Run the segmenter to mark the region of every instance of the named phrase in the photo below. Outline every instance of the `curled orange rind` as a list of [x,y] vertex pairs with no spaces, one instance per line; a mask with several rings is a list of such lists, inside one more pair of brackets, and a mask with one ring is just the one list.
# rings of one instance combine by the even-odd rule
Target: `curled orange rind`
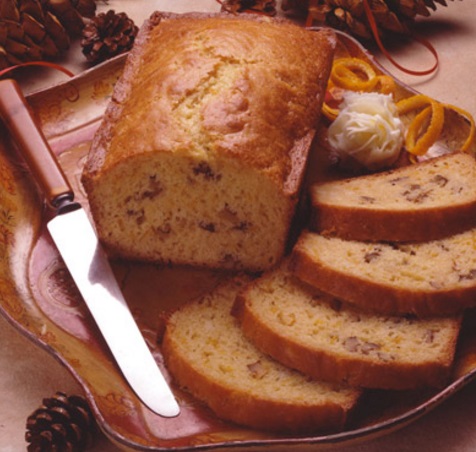
[[[336,87],[341,89],[359,92],[366,92],[377,91],[386,94],[392,94],[395,90],[395,83],[392,77],[385,75],[378,75],[370,63],[359,58],[351,57],[342,58],[336,59],[333,64],[328,84],[329,91]],[[340,111],[336,108],[330,107],[325,101],[322,110],[324,115],[331,121],[335,119]]]
[[339,109],[334,108],[330,107],[327,103],[323,103],[322,109],[322,113],[323,113],[325,117],[332,121],[336,119],[339,113]]
[[403,99],[397,102],[396,107],[397,105],[397,110],[400,115],[406,114],[412,111],[426,107],[434,101],[429,97],[423,94],[416,94],[418,95],[411,96]]
[[[409,127],[406,135],[405,142],[406,150],[413,155],[420,156],[425,154],[431,146],[435,143],[442,131],[444,122],[444,108],[439,102],[430,102],[432,103],[417,114]],[[423,131],[426,123],[429,123],[424,132]]]
[[[413,155],[420,156],[425,154],[431,146],[435,143],[442,131],[444,122],[444,109],[443,105],[422,94],[420,94],[401,100],[396,104],[399,115],[403,115],[416,110],[420,110],[410,124],[408,128],[405,140],[406,150]],[[427,129],[424,131],[425,125]]]
[[342,58],[335,60],[331,71],[330,80],[338,87],[354,91],[371,91],[378,82],[377,75],[371,65],[360,58]]
[[[466,118],[470,125],[468,137],[461,147],[461,151],[467,152],[475,140],[476,130],[475,122],[472,116],[464,110],[454,106],[440,103],[423,94],[417,94],[401,100],[396,103],[397,111],[400,116],[413,112],[417,113],[408,128],[405,140],[406,150],[414,156],[423,156],[437,140],[442,132],[445,119],[445,109],[450,109]],[[354,57],[335,59],[330,75],[328,89],[336,87],[356,92],[379,92],[383,94],[393,95],[396,90],[396,82],[391,76],[378,74],[369,62]],[[340,109],[329,106],[325,101],[322,108],[323,115],[332,121],[336,118]]]
[[376,86],[378,89],[378,91],[384,94],[393,94],[396,90],[396,85],[395,81],[391,76],[385,75],[379,75],[378,77],[377,75],[378,81]]
[[365,92],[376,91],[386,94],[392,94],[396,87],[394,79],[388,75],[377,74],[372,65],[368,62],[359,58],[352,57],[336,59],[331,70],[330,82],[337,87],[354,91],[361,91]]
[[[379,92],[383,94],[394,94],[396,87],[394,79],[390,76],[377,74],[371,64],[366,61],[359,58],[350,57],[336,59],[333,64],[328,84],[329,91],[336,87],[341,89],[359,92]],[[330,107],[325,101],[322,110],[325,117],[332,121],[338,116],[339,109]]]
[[[397,111],[401,115],[417,110],[422,109],[415,117],[409,126],[406,138],[406,145],[407,151],[414,155],[420,156],[425,154],[428,150],[436,141],[442,132],[445,118],[445,109],[449,109],[454,111],[467,119],[470,125],[470,128],[468,136],[459,151],[468,152],[474,140],[476,127],[472,115],[460,108],[449,104],[442,104],[424,95],[420,94],[402,100],[397,103]],[[428,124],[426,131],[423,133],[424,124]]]

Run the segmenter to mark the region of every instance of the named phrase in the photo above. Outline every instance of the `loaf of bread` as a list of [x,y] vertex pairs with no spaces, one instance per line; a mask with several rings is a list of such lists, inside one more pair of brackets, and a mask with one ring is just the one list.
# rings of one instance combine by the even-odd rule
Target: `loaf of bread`
[[405,317],[366,313],[319,291],[300,281],[291,273],[285,261],[280,268],[268,272],[248,286],[239,295],[236,302],[236,312],[245,335],[259,349],[285,365],[318,379],[348,384],[357,387],[389,389],[398,390],[432,386],[440,387],[448,383],[461,323],[461,316],[426,319],[417,319],[412,316]]
[[336,41],[333,31],[310,31],[286,21],[257,16],[209,15],[194,13],[179,15],[155,13],[142,27],[91,147],[82,178],[99,237],[111,255],[131,259],[234,269],[261,270],[276,264],[285,248],[301,186],[309,148],[317,126]]
[[325,235],[334,235],[345,239],[367,241],[425,241],[438,239],[476,227],[476,158],[468,153],[453,153],[405,167],[381,173],[312,185],[310,189],[311,213],[310,229]]
[[225,281],[212,292],[201,299],[186,305],[173,313],[167,322],[162,347],[165,362],[175,381],[198,399],[206,403],[219,417],[248,427],[279,432],[304,432],[342,429],[350,411],[356,404],[361,391],[340,385],[315,381],[278,363],[260,352],[244,337],[238,322],[231,312],[236,295],[250,279],[238,276]]
[[389,243],[376,243],[345,240],[335,237],[328,237],[306,231],[302,233],[292,251],[290,267],[295,275],[305,282],[331,295],[361,307],[385,314],[414,314],[421,317],[462,313],[466,308],[476,306],[476,228],[443,239],[426,242],[419,242],[407,244]]

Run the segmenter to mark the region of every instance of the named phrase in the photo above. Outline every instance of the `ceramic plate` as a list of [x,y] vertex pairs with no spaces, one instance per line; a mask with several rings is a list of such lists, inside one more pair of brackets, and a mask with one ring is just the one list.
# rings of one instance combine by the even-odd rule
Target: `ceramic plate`
[[[162,419],[143,406],[122,378],[49,237],[45,231],[46,212],[40,195],[0,123],[0,311],[15,327],[62,362],[82,386],[101,428],[111,440],[123,448],[138,450],[268,450],[306,450],[363,440],[395,430],[417,419],[471,381],[476,373],[476,330],[473,319],[468,315],[459,346],[451,383],[442,390],[395,393],[388,391],[368,391],[344,431],[299,437],[279,436],[247,429],[219,420],[205,407],[185,393],[173,387],[181,406],[181,414],[175,419]],[[119,57],[63,83],[29,97],[29,101],[40,120],[45,134],[83,204],[87,204],[79,179],[89,144],[109,100],[114,84],[121,73],[125,58]],[[178,305],[206,292],[218,282],[220,275],[211,271],[165,268],[158,266],[114,262],[113,266],[132,311],[159,364],[170,382],[170,377],[163,365],[157,338],[160,333],[163,315]],[[469,128],[465,118],[452,113],[447,119],[445,130],[438,147],[456,147],[464,141]],[[339,33],[338,56],[350,55],[368,59],[380,71],[370,55],[351,38]],[[411,95],[412,91],[399,83],[399,96]]]

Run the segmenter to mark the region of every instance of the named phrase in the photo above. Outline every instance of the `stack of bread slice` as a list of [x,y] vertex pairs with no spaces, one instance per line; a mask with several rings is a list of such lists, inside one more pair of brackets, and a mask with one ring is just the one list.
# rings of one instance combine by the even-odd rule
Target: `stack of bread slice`
[[455,153],[388,172],[314,185],[310,189],[313,214],[310,229],[302,232],[291,254],[277,267],[255,278],[232,275],[211,293],[173,313],[168,321],[162,349],[168,368],[179,384],[205,403],[220,417],[255,428],[279,431],[314,431],[341,429],[365,388],[402,390],[441,386],[448,384],[464,312],[476,303],[476,160],[468,154]]
[[409,316],[386,315],[362,310],[307,285],[293,275],[285,261],[279,269],[269,272],[251,284],[238,296],[237,311],[244,334],[261,350],[286,365],[299,370],[313,378],[346,384],[356,387],[388,389],[412,389],[425,386],[441,386],[447,382],[461,322],[461,316],[420,319]]
[[313,220],[309,230],[302,233],[292,253],[293,272],[302,280],[324,291],[362,308],[386,314],[414,314],[420,317],[457,314],[476,304],[476,161],[473,155],[465,153],[453,153],[417,164],[370,176],[314,185],[311,189]]
[[219,417],[253,428],[283,432],[299,433],[320,430],[338,430],[344,427],[350,412],[359,398],[362,390],[338,383],[315,380],[278,362],[262,352],[245,337],[236,318],[232,313],[233,305],[237,296],[252,279],[239,274],[226,279],[210,293],[199,300],[188,304],[173,313],[168,320],[162,348],[168,369],[179,384],[210,407]]

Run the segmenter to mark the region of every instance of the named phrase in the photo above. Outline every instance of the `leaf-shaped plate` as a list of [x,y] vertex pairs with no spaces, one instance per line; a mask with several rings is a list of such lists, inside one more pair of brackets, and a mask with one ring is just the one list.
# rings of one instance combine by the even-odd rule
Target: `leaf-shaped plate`
[[[61,361],[82,386],[101,428],[112,441],[123,448],[138,450],[261,450],[306,450],[364,440],[393,431],[417,419],[474,379],[476,372],[476,336],[475,319],[468,313],[458,349],[453,375],[450,384],[440,390],[395,393],[387,391],[369,391],[355,411],[345,430],[337,432],[317,432],[311,436],[284,436],[249,430],[218,419],[208,409],[174,386],[182,411],[176,419],[165,419],[150,412],[137,398],[122,378],[45,229],[43,202],[1,124],[0,125],[0,311],[19,331]],[[89,144],[107,105],[114,85],[122,70],[125,57],[120,56],[65,82],[30,96],[29,101],[39,118],[46,136],[83,204],[87,204],[79,179]],[[113,266],[122,288],[140,327],[164,373],[170,379],[163,365],[157,340],[163,316],[178,305],[206,292],[220,280],[220,273],[211,271],[114,262]],[[469,127],[464,117],[452,113],[447,119],[445,130],[438,146],[456,149],[466,138]],[[351,55],[366,59],[379,71],[385,72],[355,40],[339,32],[338,56]],[[398,83],[399,96],[412,96],[413,91]],[[321,162],[311,161],[311,174],[320,174]],[[321,150],[319,140],[315,150]]]

